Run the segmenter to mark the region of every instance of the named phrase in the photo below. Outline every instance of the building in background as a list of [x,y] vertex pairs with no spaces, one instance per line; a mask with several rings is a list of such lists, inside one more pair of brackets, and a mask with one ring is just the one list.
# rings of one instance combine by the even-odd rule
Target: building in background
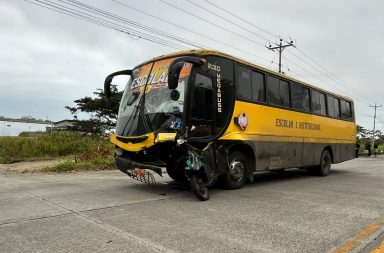
[[54,131],[64,131],[69,130],[72,126],[73,128],[75,120],[71,120],[65,119],[66,120],[56,121],[58,122],[53,122],[52,126],[48,126],[46,129],[47,132]]

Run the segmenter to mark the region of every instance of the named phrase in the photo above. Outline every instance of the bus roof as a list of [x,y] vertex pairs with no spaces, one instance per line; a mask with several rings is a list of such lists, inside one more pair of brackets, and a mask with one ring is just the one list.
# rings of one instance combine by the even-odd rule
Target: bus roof
[[176,57],[184,55],[215,55],[219,56],[236,61],[237,62],[243,64],[270,74],[276,75],[291,81],[300,83],[304,85],[324,92],[335,96],[341,98],[351,101],[353,101],[352,98],[334,93],[310,84],[292,77],[287,76],[271,70],[245,60],[233,56],[216,50],[200,49],[196,49],[194,50],[188,50],[180,51],[156,57],[139,65],[140,66],[150,62],[166,58]]

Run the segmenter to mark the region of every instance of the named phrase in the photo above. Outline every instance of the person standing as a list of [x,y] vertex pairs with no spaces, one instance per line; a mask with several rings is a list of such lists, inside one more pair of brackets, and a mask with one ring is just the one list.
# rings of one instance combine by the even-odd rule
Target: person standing
[[376,141],[374,144],[374,156],[376,157],[378,153],[378,144]]
[[355,158],[358,158],[360,145],[357,141],[356,143],[355,154]]
[[369,158],[371,155],[371,145],[369,141],[368,140],[365,144],[365,150],[367,150],[368,156]]

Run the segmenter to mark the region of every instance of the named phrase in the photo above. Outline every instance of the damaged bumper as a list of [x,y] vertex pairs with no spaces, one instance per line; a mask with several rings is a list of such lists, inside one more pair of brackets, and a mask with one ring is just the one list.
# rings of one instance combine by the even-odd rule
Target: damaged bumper
[[147,170],[151,170],[155,172],[159,175],[162,176],[162,167],[150,164],[146,164],[137,162],[127,159],[129,158],[118,157],[120,156],[115,156],[115,160],[120,171],[121,171],[129,175],[133,171],[136,169]]

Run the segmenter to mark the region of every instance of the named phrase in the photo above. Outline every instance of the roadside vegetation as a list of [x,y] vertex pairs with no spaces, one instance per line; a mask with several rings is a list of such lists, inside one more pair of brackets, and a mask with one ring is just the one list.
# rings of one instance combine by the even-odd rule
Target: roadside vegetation
[[[368,155],[365,152],[365,147],[367,143],[372,143],[373,130],[369,130],[364,128],[364,127],[357,125],[357,130],[356,141],[360,146],[359,151],[359,155],[364,156]],[[375,141],[378,145],[378,154],[383,154],[384,152],[384,134],[379,130],[375,130]],[[373,155],[374,151],[374,148],[371,144],[371,152]]]
[[0,163],[11,163],[21,161],[32,161],[56,159],[63,159],[63,161],[57,165],[43,169],[43,171],[62,172],[77,170],[92,170],[111,169],[115,168],[113,156],[113,145],[105,138],[97,136],[85,136],[76,132],[57,132],[55,133],[42,133],[30,135],[23,134],[18,137],[0,137]]
[[40,170],[43,172],[64,172],[77,171],[100,170],[108,170],[116,168],[114,160],[112,154],[112,149],[101,149],[97,150],[92,150],[79,154],[72,159],[68,159],[68,158],[64,160],[60,163],[56,165],[47,167]]
[[[116,85],[112,85],[111,90],[111,96],[108,107],[106,107],[106,100],[104,91],[101,89],[97,89],[92,96],[88,96],[74,100],[75,106],[65,106],[73,116],[74,125],[67,128],[65,132],[42,133],[26,133],[22,134],[18,137],[0,137],[0,163],[12,163],[22,161],[33,161],[59,159],[63,161],[57,165],[42,169],[45,171],[60,172],[83,170],[94,170],[111,169],[115,168],[113,156],[113,145],[105,137],[101,137],[102,133],[115,127],[120,99],[123,93],[118,91]],[[91,114],[88,120],[79,120],[77,116],[79,112]],[[43,121],[27,116],[19,119],[24,122],[38,122]],[[0,121],[9,119],[0,116]]]

